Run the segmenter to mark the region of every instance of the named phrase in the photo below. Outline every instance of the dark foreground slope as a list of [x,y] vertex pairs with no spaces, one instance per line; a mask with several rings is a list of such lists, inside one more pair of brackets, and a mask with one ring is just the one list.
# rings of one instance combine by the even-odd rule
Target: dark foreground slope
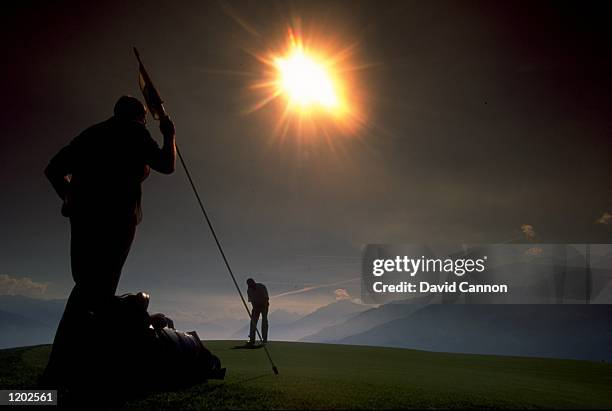
[[[272,342],[269,347],[280,369],[280,376],[274,376],[262,350],[231,349],[235,342],[218,341],[205,343],[219,356],[229,369],[226,381],[214,381],[184,390],[157,394],[126,404],[125,409],[271,409],[409,408],[455,408],[460,407],[545,408],[612,407],[612,364],[581,361],[434,353],[402,349],[299,343]],[[22,388],[34,385],[35,375],[43,369],[49,346],[34,347],[0,351],[0,388]]]

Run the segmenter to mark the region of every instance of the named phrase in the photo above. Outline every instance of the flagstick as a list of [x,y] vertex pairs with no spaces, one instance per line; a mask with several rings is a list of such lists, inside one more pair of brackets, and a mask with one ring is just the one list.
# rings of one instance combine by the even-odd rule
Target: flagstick
[[[175,145],[178,156],[203,214],[227,269],[229,273],[251,322],[253,322],[252,314],[248,307],[225,254],[220,243],[207,212],[200,197],[197,189],[189,171],[185,161],[177,145]],[[147,105],[153,104],[156,109],[155,112],[159,120],[170,118],[165,111],[162,100],[141,60],[140,55],[136,47],[132,47],[139,64],[139,73],[143,78],[144,82],[149,90],[153,95],[153,103],[147,98],[152,96],[148,93],[144,93],[142,85],[141,86]],[[264,350],[271,365],[275,375],[279,374],[278,369],[274,363],[269,353],[259,330],[255,327],[258,336],[263,345]]]
[[[227,269],[250,319],[253,322],[252,314],[245,300],[224,252],[215,231],[211,221],[200,197],[197,189],[189,171],[185,161],[179,149],[178,145],[176,145],[176,150],[181,163],[193,191],[213,237]],[[274,363],[269,353],[258,328],[255,327],[256,332],[262,344],[269,361],[272,366],[273,371],[277,376],[279,373],[278,369]]]

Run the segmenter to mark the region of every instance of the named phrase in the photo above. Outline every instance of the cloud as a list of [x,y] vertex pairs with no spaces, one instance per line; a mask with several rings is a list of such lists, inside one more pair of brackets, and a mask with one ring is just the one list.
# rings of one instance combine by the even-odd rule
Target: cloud
[[342,300],[346,300],[351,298],[347,290],[340,288],[342,289],[337,289],[334,291],[335,297],[337,301]]
[[521,230],[528,240],[533,241],[535,240],[536,234],[533,226],[529,224],[524,224],[521,226]]
[[612,224],[612,215],[610,212],[606,211],[605,211],[601,217],[597,220],[596,219],[596,223],[605,225],[609,225]]
[[0,275],[0,295],[13,295],[40,296],[45,294],[49,283],[41,283],[33,281],[27,277],[14,277],[4,274]]
[[281,293],[270,297],[272,299],[298,294],[304,293],[315,290],[319,289],[338,285],[355,281],[359,280],[362,277],[355,277],[353,278],[332,283],[310,286],[299,289]]

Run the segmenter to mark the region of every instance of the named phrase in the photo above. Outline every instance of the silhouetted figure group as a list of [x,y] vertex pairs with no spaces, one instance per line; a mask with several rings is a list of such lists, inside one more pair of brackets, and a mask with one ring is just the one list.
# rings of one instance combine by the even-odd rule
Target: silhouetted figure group
[[[203,347],[197,335],[173,331],[173,321],[162,315],[149,316],[147,311],[149,296],[143,293],[121,297],[115,296],[121,273],[135,235],[136,227],[141,220],[141,184],[148,176],[151,168],[163,174],[174,172],[176,155],[174,123],[167,117],[160,120],[160,130],[163,137],[163,147],[159,147],[146,128],[146,107],[136,98],[124,95],[116,103],[112,117],[85,130],[54,156],[45,170],[45,174],[63,202],[61,213],[70,219],[71,231],[70,255],[74,285],[56,333],[48,365],[41,380],[42,385],[57,387],[74,387],[91,381],[90,377],[109,365],[106,361],[134,361],[148,355],[157,355],[162,349],[181,359],[193,362],[194,358],[211,363],[210,367],[219,368],[218,360]],[[110,333],[122,334],[107,338]]]
[[165,174],[173,173],[175,166],[175,130],[173,122],[169,119],[160,121],[160,129],[164,138],[163,148],[159,147],[146,128],[146,108],[137,98],[123,95],[116,103],[112,117],[85,130],[54,156],[45,170],[45,174],[62,201],[62,215],[70,218],[71,232],[70,248],[72,275],[75,285],[70,295],[56,334],[49,363],[45,375],[48,379],[59,380],[60,371],[65,374],[67,365],[75,362],[83,342],[78,339],[79,331],[90,315],[102,309],[115,295],[122,269],[128,255],[135,234],[136,226],[141,220],[141,184],[149,174],[151,168]]

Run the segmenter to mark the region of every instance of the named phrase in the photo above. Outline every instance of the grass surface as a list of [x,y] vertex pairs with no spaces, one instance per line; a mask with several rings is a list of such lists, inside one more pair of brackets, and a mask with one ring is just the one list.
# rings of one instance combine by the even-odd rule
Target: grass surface
[[[231,349],[238,343],[234,341],[209,341],[204,344],[222,359],[223,366],[229,367],[225,381],[211,381],[184,390],[160,393],[125,404],[124,409],[263,409],[432,408],[612,408],[612,365],[582,361],[435,353],[402,349],[303,343],[273,342],[269,344],[269,349],[279,368],[280,376],[274,376],[263,350]],[[37,376],[43,370],[50,346],[36,346],[0,351],[0,388],[23,388],[34,387]]]

